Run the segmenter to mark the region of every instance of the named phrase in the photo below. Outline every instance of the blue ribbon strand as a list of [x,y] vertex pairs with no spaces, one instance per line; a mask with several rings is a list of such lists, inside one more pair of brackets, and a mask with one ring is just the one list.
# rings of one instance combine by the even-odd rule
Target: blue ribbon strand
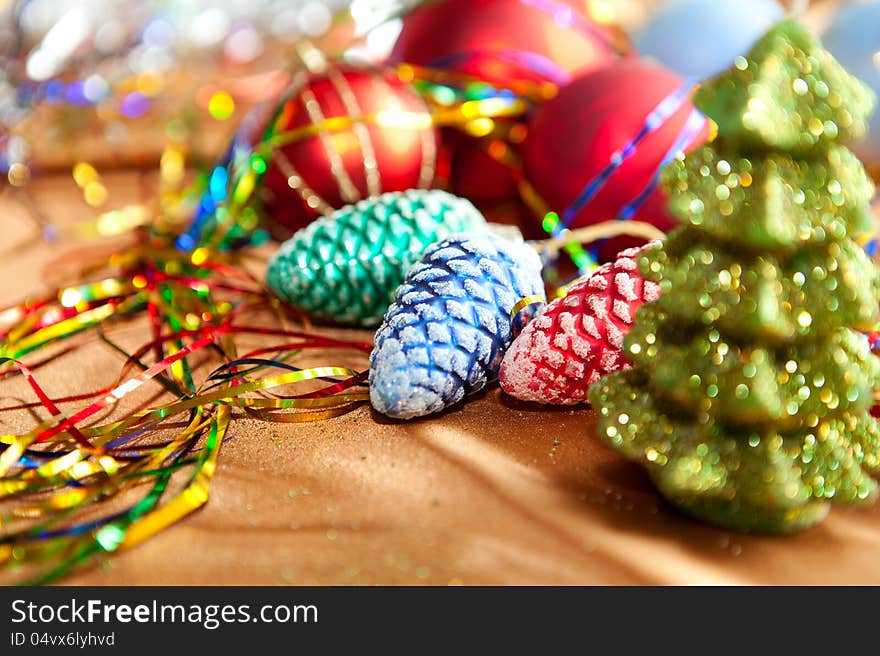
[[[663,98],[648,115],[636,134],[619,149],[612,153],[608,165],[586,184],[582,192],[562,214],[559,222],[551,232],[554,237],[558,236],[569,227],[571,223],[580,212],[601,190],[614,173],[636,152],[638,146],[646,137],[654,132],[681,108],[694,85],[693,80],[686,80],[682,86],[669,95]],[[682,149],[683,147],[675,147],[672,155]],[[676,140],[676,146],[681,139]]]

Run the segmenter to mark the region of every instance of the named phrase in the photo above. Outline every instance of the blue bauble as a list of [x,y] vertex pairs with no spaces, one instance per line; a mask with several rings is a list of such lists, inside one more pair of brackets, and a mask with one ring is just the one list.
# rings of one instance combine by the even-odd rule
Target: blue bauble
[[634,42],[641,55],[654,57],[671,69],[686,77],[698,80],[708,78],[732,66],[737,56],[746,54],[758,39],[774,24],[784,17],[786,9],[776,0],[666,0],[634,37]]
[[[880,34],[880,1],[874,1],[845,5],[839,10],[823,37],[824,46],[854,75],[867,84],[880,96]],[[880,164],[880,111],[875,111],[870,124],[870,131],[865,141],[851,146],[869,166]]]

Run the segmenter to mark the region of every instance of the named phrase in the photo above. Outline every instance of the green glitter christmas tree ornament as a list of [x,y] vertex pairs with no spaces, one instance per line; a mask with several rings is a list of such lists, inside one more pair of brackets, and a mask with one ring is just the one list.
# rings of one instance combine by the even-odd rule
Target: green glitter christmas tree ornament
[[672,210],[684,225],[669,236],[663,249],[647,251],[638,262],[645,275],[662,283],[661,299],[640,309],[623,347],[635,368],[603,379],[590,389],[590,400],[600,413],[600,437],[625,456],[645,465],[662,494],[682,511],[722,527],[746,531],[789,532],[815,524],[826,516],[830,502],[852,504],[873,503],[878,487],[871,476],[880,472],[880,427],[867,412],[880,379],[880,365],[857,330],[872,325],[880,297],[880,274],[856,241],[874,229],[868,206],[874,190],[860,162],[838,142],[864,136],[874,94],[849,74],[795,21],[776,25],[736,66],[701,86],[694,104],[718,123],[718,140],[671,164],[662,174]]
[[391,192],[341,208],[329,216],[318,219],[299,231],[283,244],[270,261],[266,277],[267,285],[282,298],[313,316],[338,323],[371,326],[379,323],[392,300],[396,288],[402,283],[409,268],[418,261],[429,246],[456,233],[488,230],[488,225],[478,210],[468,201],[439,190],[410,190],[405,192]]

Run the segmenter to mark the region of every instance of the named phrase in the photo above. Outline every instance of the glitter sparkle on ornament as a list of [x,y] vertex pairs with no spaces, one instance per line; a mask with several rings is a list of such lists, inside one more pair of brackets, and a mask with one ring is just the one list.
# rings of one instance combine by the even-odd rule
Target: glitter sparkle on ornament
[[266,278],[269,287],[294,306],[317,316],[339,323],[374,325],[380,321],[398,285],[402,283],[407,271],[431,244],[458,232],[487,230],[485,220],[470,202],[439,190],[410,190],[406,192],[393,192],[340,209],[330,216],[319,219],[299,231],[279,249],[270,262]]
[[645,250],[660,248],[653,244],[649,246],[625,250],[612,262],[604,264],[592,274],[570,286],[565,296],[554,300],[516,338],[505,356],[500,369],[499,379],[503,391],[521,400],[552,404],[571,405],[586,402],[588,387],[610,373],[630,368],[623,351],[623,339],[630,329],[637,309],[645,303],[655,301],[660,295],[660,285],[653,281],[647,280],[638,272],[637,262]]
[[[532,247],[491,234],[471,234],[454,236],[431,247],[407,275],[376,334],[374,350],[371,355],[370,384],[371,403],[376,410],[394,418],[408,419],[438,412],[460,401],[468,394],[479,390],[496,377],[501,360],[513,337],[513,310],[521,300],[533,301],[544,297],[540,260]],[[532,313],[541,303],[530,303],[524,312]]]
[[634,368],[604,378],[590,389],[589,400],[600,411],[599,434],[610,446],[645,466],[663,496],[686,513],[726,528],[745,531],[790,532],[816,524],[826,516],[830,503],[871,504],[878,494],[872,475],[880,475],[880,426],[868,413],[880,380],[880,361],[870,353],[868,340],[855,329],[870,327],[880,299],[880,273],[856,242],[872,228],[868,204],[874,190],[859,161],[837,142],[862,135],[875,99],[869,90],[851,76],[795,21],[786,21],[772,29],[741,62],[699,88],[694,103],[719,125],[718,139],[670,166],[663,175],[673,212],[684,226],[668,237],[663,249],[643,257],[642,273],[662,283],[661,299],[642,308],[623,346]]

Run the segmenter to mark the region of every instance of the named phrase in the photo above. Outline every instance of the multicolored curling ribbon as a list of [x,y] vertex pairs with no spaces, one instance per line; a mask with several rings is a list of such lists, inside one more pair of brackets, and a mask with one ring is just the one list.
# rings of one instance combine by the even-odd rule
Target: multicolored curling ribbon
[[572,405],[585,402],[588,388],[603,376],[630,367],[623,353],[623,338],[630,331],[636,309],[660,296],[660,285],[644,279],[638,271],[637,260],[644,251],[660,247],[659,242],[653,242],[643,247],[625,250],[612,262],[604,264],[592,274],[581,279],[570,287],[565,296],[554,300],[522,332],[514,341],[502,361],[499,378],[502,389],[507,393],[522,400],[550,404]]
[[[332,339],[295,330],[265,322],[267,312],[276,313],[277,304],[246,271],[234,265],[230,256],[198,250],[186,255],[172,249],[141,246],[112,256],[105,266],[89,265],[74,277],[97,281],[58,289],[50,294],[0,311],[0,381],[21,375],[38,399],[1,407],[4,412],[27,410],[38,414],[30,431],[0,436],[0,498],[7,502],[0,516],[0,574],[4,582],[47,583],[94,559],[137,544],[193,512],[208,500],[211,481],[231,419],[243,415],[271,422],[313,422],[342,414],[367,401],[366,372],[331,364],[306,368],[296,366],[298,354],[335,349],[367,354],[370,343]],[[89,342],[72,338],[90,332],[126,359],[110,385],[59,398],[50,396],[38,381],[42,367]],[[116,342],[111,327],[136,316],[145,316],[152,328],[152,338],[133,352]],[[158,384],[173,397],[145,409],[128,398],[150,385]],[[265,344],[256,350],[239,350],[240,340],[259,335]],[[115,416],[95,424],[94,419],[111,410]],[[20,360],[33,353],[39,356],[24,363]],[[62,349],[46,353],[47,347],[61,345]],[[259,317],[261,326],[247,323]]]
[[266,277],[267,285],[284,300],[314,316],[332,320],[337,323],[370,326],[378,324],[410,267],[419,260],[430,245],[455,233],[484,231],[488,227],[481,213],[468,201],[440,190],[413,190],[393,192],[346,206],[300,230],[279,249],[271,259]]
[[375,346],[370,358],[370,398],[375,409],[394,418],[409,419],[438,412],[460,401],[468,394],[479,390],[496,377],[503,355],[513,338],[514,324],[520,311],[528,317],[543,303],[544,295],[540,259],[532,247],[491,234],[464,233],[434,244],[408,273],[405,282],[395,291],[395,299],[375,337]]

